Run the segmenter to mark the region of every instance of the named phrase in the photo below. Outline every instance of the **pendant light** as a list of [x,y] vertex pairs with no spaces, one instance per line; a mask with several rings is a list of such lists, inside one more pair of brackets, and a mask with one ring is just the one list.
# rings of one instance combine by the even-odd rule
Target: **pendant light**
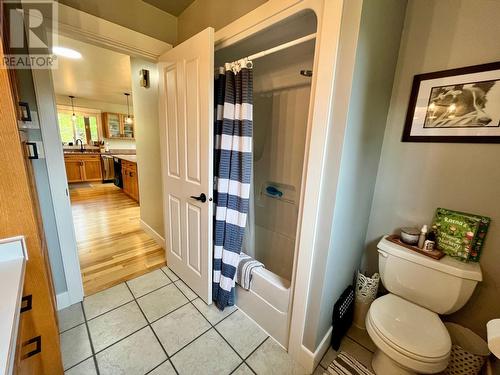
[[129,100],[130,93],[124,93],[125,97],[126,95],[127,109],[127,117],[125,121],[128,124],[132,124],[132,119],[130,115]]
[[74,101],[75,97],[72,95],[69,96],[69,97],[71,101],[72,111],[72,118],[73,122],[76,121],[76,116],[74,108]]

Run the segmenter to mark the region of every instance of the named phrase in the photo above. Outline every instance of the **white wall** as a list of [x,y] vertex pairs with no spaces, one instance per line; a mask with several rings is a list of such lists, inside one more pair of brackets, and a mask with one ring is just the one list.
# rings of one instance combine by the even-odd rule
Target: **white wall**
[[[362,2],[361,19],[359,20],[359,11],[355,1],[346,3],[343,13],[343,22],[347,26],[342,28],[340,60],[337,73],[344,77],[352,66],[350,46],[357,40],[355,53],[354,74],[349,102],[347,124],[344,137],[338,186],[336,191],[323,191],[324,208],[328,212],[330,201],[335,200],[332,225],[319,235],[327,244],[314,255],[312,279],[308,304],[307,319],[303,341],[304,345],[313,352],[327,333],[331,324],[333,305],[346,287],[352,282],[354,273],[360,264],[368,222],[380,153],[392,87],[406,2],[401,0],[384,0],[376,1],[368,0]],[[353,42],[353,28],[357,19],[359,23],[359,33]],[[328,217],[331,213],[323,212],[323,225],[328,225]],[[334,138],[341,135],[331,134],[328,136]]]
[[[255,257],[264,263],[269,270],[286,279],[291,280],[293,265],[300,193],[302,180],[302,174],[305,146],[310,85],[280,90],[260,97],[259,93],[254,94],[255,111],[268,111],[266,121],[258,121],[263,118],[258,114],[254,114],[254,152],[257,156],[257,148],[263,146],[262,152],[259,158],[255,160],[254,169],[254,175],[256,242]],[[266,196],[265,189],[269,184],[277,184],[285,194],[284,199],[292,201],[279,200]]]
[[403,226],[418,225],[431,222],[436,207],[443,207],[490,216],[492,221],[481,260],[484,279],[465,308],[448,318],[476,331],[484,336],[486,320],[500,317],[500,201],[500,145],[425,143],[402,143],[401,138],[413,77],[416,74],[491,62],[500,60],[500,2],[495,0],[411,0],[409,1],[394,87],[387,123],[372,209],[366,239],[366,267],[371,271],[377,270],[376,244],[382,235],[390,233]]
[[177,17],[161,10],[141,0],[58,0],[63,4],[125,27],[171,44],[175,44],[177,37]]
[[[291,280],[293,265],[304,156],[311,84],[311,78],[300,76],[300,69],[312,69],[314,52],[313,42],[306,46],[300,46],[254,61],[254,134],[254,173],[255,215],[255,258],[263,262],[269,270],[286,279]],[[269,183],[281,184],[285,199],[293,201],[293,203],[268,197],[265,193],[261,194]],[[283,64],[283,58],[287,58],[287,63]]]
[[183,11],[178,17],[177,44],[181,43],[190,37],[210,26],[217,30],[225,26],[266,2],[267,0],[222,1],[220,0],[195,0],[192,4]]
[[[132,82],[132,92],[135,120],[139,125],[136,131],[136,146],[138,170],[141,220],[164,238],[162,185],[161,176],[161,162],[159,128],[158,95],[158,72],[155,63],[148,62],[138,58],[131,58]],[[142,69],[148,69],[150,73],[150,88],[140,87],[138,72]]]

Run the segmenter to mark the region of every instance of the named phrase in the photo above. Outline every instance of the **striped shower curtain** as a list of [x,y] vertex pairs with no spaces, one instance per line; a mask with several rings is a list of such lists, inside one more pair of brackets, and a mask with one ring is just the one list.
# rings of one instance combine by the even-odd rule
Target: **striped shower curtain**
[[221,309],[234,303],[235,275],[238,266],[249,206],[249,200],[252,164],[252,127],[253,85],[252,70],[247,61],[244,60],[229,64],[225,64],[225,68],[220,68],[215,81],[215,110],[214,191],[215,214],[214,221],[213,299],[217,307]]

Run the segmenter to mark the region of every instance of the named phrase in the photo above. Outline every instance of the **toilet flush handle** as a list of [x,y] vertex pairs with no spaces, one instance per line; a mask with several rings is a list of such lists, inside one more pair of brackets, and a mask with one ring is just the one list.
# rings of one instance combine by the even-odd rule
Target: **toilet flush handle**
[[389,257],[388,256],[388,254],[386,252],[379,249],[377,249],[379,254],[385,258]]

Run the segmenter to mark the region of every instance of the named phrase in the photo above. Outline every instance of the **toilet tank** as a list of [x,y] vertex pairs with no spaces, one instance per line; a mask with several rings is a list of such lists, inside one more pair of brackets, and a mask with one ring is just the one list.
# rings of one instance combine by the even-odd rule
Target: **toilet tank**
[[379,271],[383,285],[388,291],[405,299],[440,314],[450,314],[462,308],[471,296],[478,282],[482,281],[482,275],[479,263],[465,263],[447,256],[439,260],[436,260],[389,241],[385,237],[378,243],[379,261]]

